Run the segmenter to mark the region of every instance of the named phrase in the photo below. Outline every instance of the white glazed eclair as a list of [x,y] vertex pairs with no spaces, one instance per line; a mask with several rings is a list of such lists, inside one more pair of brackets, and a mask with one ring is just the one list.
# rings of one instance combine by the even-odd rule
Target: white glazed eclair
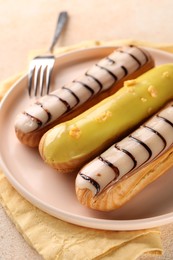
[[111,54],[92,66],[85,74],[68,84],[37,100],[17,116],[15,123],[15,131],[18,138],[22,143],[32,147],[38,146],[40,139],[44,133],[58,123],[66,121],[81,113],[103,99],[117,91],[122,86],[124,81],[138,76],[154,66],[154,62],[147,50],[131,45],[118,48]]
[[171,103],[132,133],[120,141],[111,146],[111,147],[96,158],[84,166],[77,175],[76,182],[76,192],[78,200],[84,205],[97,210],[106,211],[112,210],[120,207],[129,200],[146,186],[168,170],[169,168],[173,166],[173,103]]

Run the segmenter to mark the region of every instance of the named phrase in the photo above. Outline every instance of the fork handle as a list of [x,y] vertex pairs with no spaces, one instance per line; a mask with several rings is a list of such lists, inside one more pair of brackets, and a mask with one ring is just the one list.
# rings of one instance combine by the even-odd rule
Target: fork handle
[[55,45],[57,41],[58,40],[61,33],[68,19],[68,13],[66,12],[61,12],[58,17],[57,23],[53,39],[52,38],[52,42],[49,48],[49,50],[52,54]]

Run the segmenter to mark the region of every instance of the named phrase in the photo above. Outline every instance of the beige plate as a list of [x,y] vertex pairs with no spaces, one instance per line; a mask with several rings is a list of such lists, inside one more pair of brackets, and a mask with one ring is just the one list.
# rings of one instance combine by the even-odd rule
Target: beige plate
[[[17,82],[5,97],[1,105],[0,118],[0,163],[3,170],[11,184],[15,187],[18,192],[33,204],[44,211],[58,218],[71,223],[88,227],[109,230],[131,230],[149,228],[173,222],[173,200],[172,195],[173,169],[149,186],[121,209],[108,213],[103,213],[88,209],[79,204],[75,196],[74,185],[75,175],[65,175],[59,174],[54,170],[45,165],[41,159],[36,149],[28,148],[20,144],[17,139],[14,132],[14,121],[17,114],[23,110],[30,101],[28,97],[26,88],[27,82],[27,78],[25,75],[21,80]],[[69,53],[61,56],[56,59],[56,65],[53,73],[54,75],[52,89],[55,85],[58,87],[70,81],[83,72],[93,63],[99,59],[107,55],[113,51],[114,47],[98,47]],[[148,49],[155,59],[157,65],[160,64],[173,62],[173,55],[160,51]]]

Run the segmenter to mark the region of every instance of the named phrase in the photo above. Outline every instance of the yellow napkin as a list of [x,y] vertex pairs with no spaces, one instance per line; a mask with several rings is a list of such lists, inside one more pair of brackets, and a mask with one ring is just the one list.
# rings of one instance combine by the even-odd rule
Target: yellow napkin
[[154,251],[161,254],[162,249],[159,229],[155,229],[125,232],[111,231],[103,231],[80,227],[65,222],[55,218],[43,212],[35,207],[18,194],[6,179],[4,175],[0,172],[0,201],[4,207],[7,213],[27,242],[36,249],[39,254],[43,256],[44,259],[60,260],[72,260],[70,259],[78,260],[101,259],[107,260],[111,259],[122,260],[131,260],[135,259],[142,254],[149,251]]
[[[121,232],[117,231],[104,231],[81,227],[67,223],[51,216],[38,209],[23,198],[9,183],[2,172],[0,172],[0,201],[7,213],[27,242],[46,260],[81,260],[100,259],[109,260],[113,259],[118,260],[131,260],[136,259],[144,253],[149,252],[160,254],[162,253],[162,247],[159,229],[154,229],[135,231],[126,231]],[[165,45],[156,45],[149,43],[139,42],[128,40],[123,41],[115,41],[109,42],[91,41],[67,47],[58,48],[55,52],[56,55],[65,52],[81,48],[91,47],[101,45],[115,45],[132,44],[143,45],[157,48],[168,51],[173,52],[173,46]],[[14,82],[21,77],[22,73],[20,73],[5,81],[0,83],[0,100],[7,90],[12,86]],[[33,51],[31,55],[35,55]]]

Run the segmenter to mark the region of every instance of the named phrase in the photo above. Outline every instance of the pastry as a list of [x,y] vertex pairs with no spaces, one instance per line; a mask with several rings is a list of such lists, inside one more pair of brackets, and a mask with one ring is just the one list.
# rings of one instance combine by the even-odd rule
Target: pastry
[[15,123],[15,131],[18,138],[22,143],[31,147],[37,147],[42,136],[46,131],[61,122],[71,119],[110,95],[118,90],[123,84],[124,80],[137,77],[139,75],[150,69],[154,66],[154,62],[147,50],[131,45],[118,48],[111,54],[92,66],[86,73],[68,84],[39,99],[21,112],[17,117]]
[[84,205],[97,210],[106,211],[113,210],[120,207],[126,203],[146,186],[162,175],[170,168],[173,166],[173,103],[171,103],[163,109],[132,133],[120,141],[112,145],[112,146],[82,168],[78,174],[76,180],[76,192],[78,200]]
[[70,173],[78,170],[86,163],[101,153],[112,144],[124,136],[126,136],[137,127],[145,120],[161,109],[167,102],[173,99],[173,64],[165,64],[152,69],[135,79],[126,81],[123,87],[114,94],[99,103],[73,119],[57,125],[45,133],[41,139],[39,147],[40,154],[45,162],[52,167],[63,173]]

